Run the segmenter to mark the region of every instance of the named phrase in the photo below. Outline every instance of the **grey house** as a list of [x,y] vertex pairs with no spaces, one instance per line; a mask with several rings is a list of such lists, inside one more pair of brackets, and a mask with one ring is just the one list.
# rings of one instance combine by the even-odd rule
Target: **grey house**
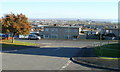
[[[44,31],[42,33],[45,39],[79,39],[80,37],[81,28],[77,26],[44,26]],[[81,35],[83,39],[84,37],[85,39],[84,35]]]
[[102,33],[106,35],[105,38],[108,39],[112,40],[113,39],[118,39],[116,40],[120,39],[120,29],[118,28],[119,29],[114,28],[110,29],[112,28],[108,29],[104,29],[103,28]]

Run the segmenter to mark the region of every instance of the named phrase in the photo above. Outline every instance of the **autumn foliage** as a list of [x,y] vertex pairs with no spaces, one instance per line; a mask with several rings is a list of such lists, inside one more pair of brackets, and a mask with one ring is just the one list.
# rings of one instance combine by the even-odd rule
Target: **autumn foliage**
[[13,35],[13,39],[15,35],[26,35],[30,34],[31,27],[29,21],[28,23],[28,19],[25,15],[21,14],[23,13],[19,14],[16,15],[12,13],[11,14],[7,14],[3,17],[1,21],[2,25],[2,33],[7,34],[7,33],[11,33]]

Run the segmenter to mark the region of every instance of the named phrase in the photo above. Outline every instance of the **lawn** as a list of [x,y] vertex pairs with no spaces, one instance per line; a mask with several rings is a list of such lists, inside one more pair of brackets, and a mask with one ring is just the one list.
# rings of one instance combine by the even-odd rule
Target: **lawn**
[[116,58],[108,57],[101,57],[99,58],[106,59],[112,59],[117,60],[115,59],[120,59],[120,58]]
[[36,46],[39,45],[35,43],[23,42],[14,40],[16,41],[13,43],[11,43],[11,40],[2,40],[0,43],[1,43],[3,48],[10,47],[25,46]]
[[102,58],[107,59],[120,59],[120,47],[119,49],[120,43],[115,43],[113,44],[108,44],[96,47],[95,46],[95,51],[96,55]]

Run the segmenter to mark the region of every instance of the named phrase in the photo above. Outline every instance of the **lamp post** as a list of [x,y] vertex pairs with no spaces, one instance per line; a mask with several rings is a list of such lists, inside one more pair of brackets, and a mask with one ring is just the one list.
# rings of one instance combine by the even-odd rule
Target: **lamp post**
[[69,38],[69,26],[68,28],[68,40]]
[[102,43],[102,32],[100,30],[100,56],[102,56],[102,47],[101,49]]

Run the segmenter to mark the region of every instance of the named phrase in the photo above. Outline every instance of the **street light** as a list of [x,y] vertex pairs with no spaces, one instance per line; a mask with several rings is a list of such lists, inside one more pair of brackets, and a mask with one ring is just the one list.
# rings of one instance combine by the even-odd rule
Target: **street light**
[[100,30],[100,56],[102,56],[102,47],[101,49],[102,43],[102,32]]

